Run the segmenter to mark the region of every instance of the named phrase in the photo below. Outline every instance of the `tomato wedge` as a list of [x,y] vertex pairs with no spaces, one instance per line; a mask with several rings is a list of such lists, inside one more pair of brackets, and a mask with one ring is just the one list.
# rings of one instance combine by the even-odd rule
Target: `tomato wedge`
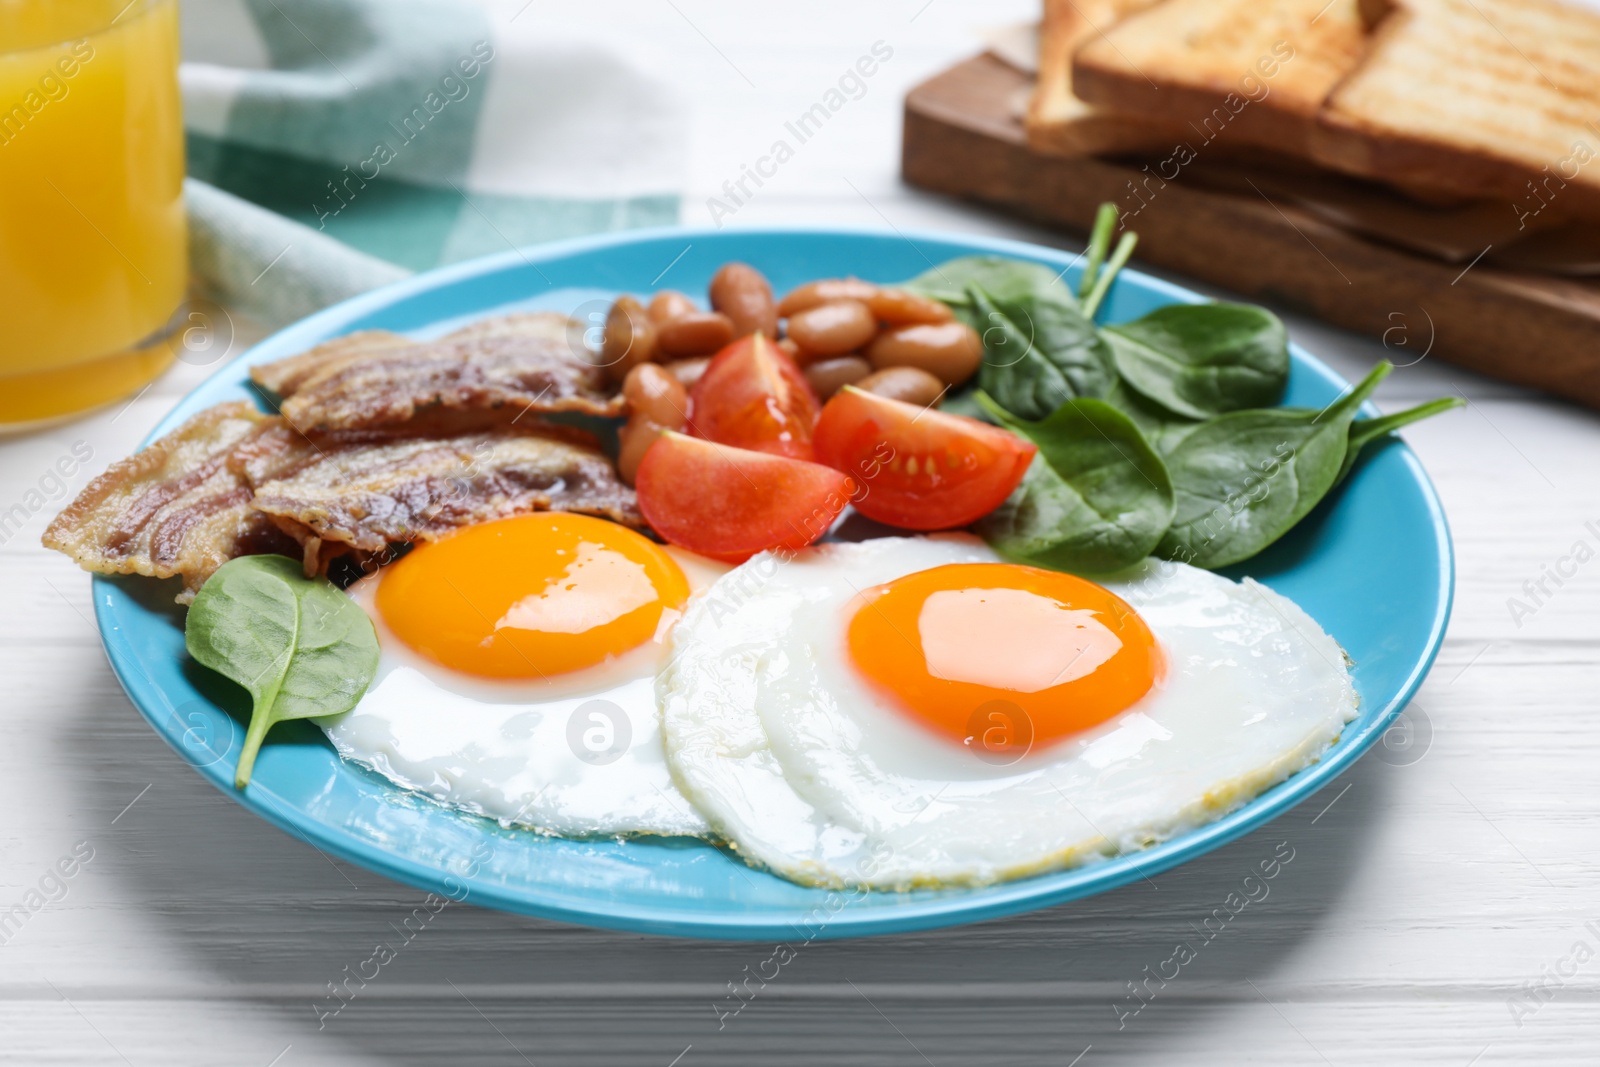
[[668,430],[648,448],[637,470],[636,487],[640,508],[649,523],[666,541],[701,554],[730,562],[741,562],[763,549],[802,549],[826,533],[850,500],[855,485],[849,476],[820,464],[714,443]]
[[1035,445],[1006,431],[977,420],[878,396],[848,385],[826,403],[814,433],[817,460],[854,477],[862,484],[853,503],[858,511],[877,521],[913,530],[937,530],[967,525],[998,507],[1020,483],[1037,449]]
[[812,435],[820,404],[795,362],[766,337],[756,334],[738,340],[716,353],[690,394],[689,427],[692,435],[727,445],[810,461],[813,456]]

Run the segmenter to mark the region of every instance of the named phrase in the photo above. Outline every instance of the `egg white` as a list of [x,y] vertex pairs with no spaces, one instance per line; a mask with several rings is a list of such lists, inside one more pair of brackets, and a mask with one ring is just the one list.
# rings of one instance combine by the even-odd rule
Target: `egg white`
[[[372,618],[380,643],[380,662],[375,679],[354,710],[320,723],[341,756],[376,771],[402,787],[459,809],[548,834],[568,836],[621,835],[707,836],[710,826],[675,788],[664,758],[654,680],[667,654],[668,618],[653,641],[589,669],[527,682],[494,681],[443,668],[413,651],[388,629],[374,602],[382,571],[353,585],[348,592]],[[695,588],[728,568],[669,549]],[[598,718],[584,704],[603,699]]]
[[1162,681],[1134,707],[1100,725],[999,767],[915,722],[867,684],[850,663],[845,637],[852,604],[861,590],[946,563],[999,562],[976,538],[950,535],[815,546],[786,562],[765,554],[728,573],[692,603],[673,633],[674,657],[658,681],[668,761],[683,793],[745,860],[806,884],[884,888],[991,883],[1132,851],[1216,818],[1318,759],[1356,714],[1357,699],[1342,649],[1294,603],[1251,579],[1238,583],[1186,565],[1151,561],[1102,583],[1137,609],[1162,647],[1167,665]]

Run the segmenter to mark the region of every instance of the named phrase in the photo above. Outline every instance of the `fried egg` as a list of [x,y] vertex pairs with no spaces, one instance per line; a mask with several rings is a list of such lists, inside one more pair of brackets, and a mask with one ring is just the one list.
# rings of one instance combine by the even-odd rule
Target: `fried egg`
[[705,584],[729,568],[655,543],[628,528],[594,517],[552,512],[505,519],[464,529],[444,540],[420,546],[394,564],[351,586],[350,595],[372,616],[382,653],[373,683],[354,710],[322,725],[341,755],[375,770],[401,786],[464,810],[539,831],[570,836],[634,834],[705,835],[709,826],[675,788],[664,759],[654,685],[667,651],[667,637],[696,584]]
[[1292,601],[1249,579],[1238,582],[1185,565],[1152,560],[1103,583],[1004,562],[975,538],[949,535],[815,546],[789,560],[757,555],[695,598],[673,632],[674,658],[658,680],[668,761],[682,791],[744,860],[806,884],[884,888],[987,884],[1133,851],[1216,818],[1318,759],[1356,714],[1357,698],[1342,649]]

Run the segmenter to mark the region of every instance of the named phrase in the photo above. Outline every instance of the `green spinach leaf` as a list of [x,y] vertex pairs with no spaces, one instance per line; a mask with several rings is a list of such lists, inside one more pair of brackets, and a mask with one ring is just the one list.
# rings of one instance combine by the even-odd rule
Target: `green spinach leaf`
[[1051,568],[1086,573],[1106,573],[1129,566],[1147,557],[1159,542],[1173,515],[1174,491],[1163,462],[1127,417],[1104,401],[1088,398],[1067,401],[1041,422],[1019,421],[980,391],[977,399],[1006,427],[1034,442],[1040,449],[1023,482],[1009,500],[979,524],[978,530],[1001,555]]
[[1147,442],[1160,454],[1164,456],[1172,451],[1184,437],[1200,426],[1203,422],[1176,415],[1140,395],[1119,378],[1102,399],[1124,413],[1136,425]]
[[1015,300],[1030,295],[1048,296],[1075,307],[1076,300],[1059,271],[1043,264],[994,256],[970,256],[950,260],[904,283],[900,287],[946,304],[966,323],[977,328],[977,314],[971,305],[967,290],[976,287],[1003,300]]
[[185,643],[195,660],[238,683],[249,692],[254,706],[236,771],[236,788],[247,786],[259,748],[270,727],[285,720],[335,715],[353,708],[375,676],[380,652],[372,623],[361,607],[326,580],[305,578],[300,562],[281,556],[242,556],[223,565],[205,583],[188,611]]
[[1100,573],[1129,564],[1150,551],[1214,569],[1251,557],[1287,532],[1350,473],[1364,445],[1415,421],[1460,405],[1452,397],[1379,419],[1353,421],[1360,405],[1391,367],[1383,363],[1349,394],[1322,411],[1275,408],[1287,383],[1290,364],[1285,325],[1266,309],[1231,303],[1164,307],[1133,322],[1097,329],[1093,320],[1135,247],[1136,235],[1126,232],[1113,244],[1119,214],[1107,203],[1097,215],[1076,295],[1053,269],[1034,263],[984,255],[952,260],[904,284],[907,288],[944,302],[983,338],[985,352],[976,385],[943,401],[945,409],[1003,424],[1040,445],[1041,452],[1013,497],[981,525],[986,536],[1006,555],[1064,569]]
[[1446,397],[1427,402],[1397,413],[1351,422],[1346,455],[1334,485],[1341,483],[1352,470],[1366,445],[1406,426],[1437,414],[1467,406],[1466,401],[1458,397]]
[[1116,381],[1109,349],[1097,331],[1078,311],[1074,303],[1049,293],[1028,293],[1018,297],[1000,296],[975,287],[967,291],[984,347],[984,359],[978,373],[978,385],[1005,410],[1022,419],[1043,419],[1070,399],[1103,396]]
[[1263,308],[1237,304],[1214,303],[1166,306],[1130,323],[1107,327],[1103,331],[1120,376],[1137,392],[1170,411],[1192,419],[1205,419],[1232,411],[1270,406],[1278,402],[1288,381],[1289,363],[1287,330],[1279,318]]
[[1166,458],[1176,494],[1175,518],[1157,550],[1161,556],[1213,570],[1247,559],[1274,542],[1308,514],[1336,483],[1347,452],[1350,425],[1358,409],[1393,366],[1383,361],[1353,389],[1320,412],[1301,409],[1272,409],[1232,412],[1204,423],[1184,437]]

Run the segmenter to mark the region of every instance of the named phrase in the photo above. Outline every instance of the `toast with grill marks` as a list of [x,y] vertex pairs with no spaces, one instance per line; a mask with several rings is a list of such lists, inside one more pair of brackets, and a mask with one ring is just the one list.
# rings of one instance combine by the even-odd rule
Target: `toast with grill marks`
[[1400,185],[1434,188],[1465,196],[1502,199],[1522,217],[1543,214],[1546,207],[1563,214],[1600,217],[1600,14],[1553,0],[1402,0],[1401,7],[1379,25],[1364,60],[1331,91],[1319,116],[1313,156],[1327,168]]
[[1309,159],[1318,130],[1317,115],[1328,93],[1359,64],[1368,44],[1370,22],[1384,11],[1369,0],[1365,11],[1361,0],[1167,0],[1129,17],[1083,44],[1072,57],[1072,87],[1078,98],[1096,107],[1181,127],[1196,151],[1216,141],[1226,151],[1253,148]]

